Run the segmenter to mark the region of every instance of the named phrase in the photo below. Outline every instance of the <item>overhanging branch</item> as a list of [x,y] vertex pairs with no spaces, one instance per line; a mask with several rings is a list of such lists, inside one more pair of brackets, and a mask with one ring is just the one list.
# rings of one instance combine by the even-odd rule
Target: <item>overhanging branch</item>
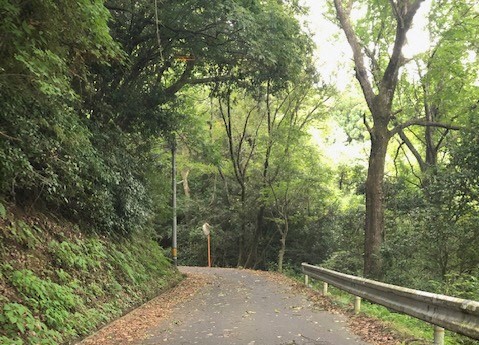
[[15,141],[21,141],[21,140],[15,137],[13,137],[1,131],[0,132],[0,136],[2,136],[10,140]]
[[192,71],[194,66],[194,62],[192,61],[188,61],[186,65],[186,67],[181,76],[172,85],[165,89],[165,93],[169,95],[173,95],[177,92],[185,85],[186,85],[189,79],[188,79]]
[[460,130],[464,128],[464,127],[459,126],[451,124],[429,121],[425,118],[415,118],[417,119],[412,119],[401,124],[396,125],[389,133],[390,137],[394,136],[395,135],[404,129],[413,126],[434,127],[443,128],[451,130]]
[[425,171],[426,165],[420,154],[406,135],[402,129],[398,131],[398,133],[403,142],[409,149],[416,159],[420,167],[421,171]]
[[228,81],[234,80],[235,77],[233,75],[229,74],[230,75],[213,76],[201,78],[191,79],[186,80],[186,84],[192,85],[205,84],[213,82],[217,82]]

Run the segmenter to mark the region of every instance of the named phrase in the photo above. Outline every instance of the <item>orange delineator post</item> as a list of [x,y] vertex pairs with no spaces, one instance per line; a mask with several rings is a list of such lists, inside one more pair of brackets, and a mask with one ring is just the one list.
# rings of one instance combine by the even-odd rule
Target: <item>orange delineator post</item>
[[208,241],[208,267],[211,267],[211,251],[210,246],[211,246],[210,242],[211,242],[210,238],[210,234],[209,233],[207,237]]

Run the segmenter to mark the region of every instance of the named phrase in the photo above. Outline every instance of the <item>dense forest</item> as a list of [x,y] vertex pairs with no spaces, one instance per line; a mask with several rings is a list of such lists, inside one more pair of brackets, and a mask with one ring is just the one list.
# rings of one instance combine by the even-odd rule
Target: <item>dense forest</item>
[[[22,2],[8,0],[0,2],[0,193],[1,256],[5,263],[14,239],[22,239],[17,247],[32,250],[35,246],[27,238],[46,238],[61,247],[61,240],[38,227],[35,234],[13,226],[13,217],[30,215],[72,225],[70,240],[81,234],[99,239],[81,246],[102,258],[99,247],[134,239],[168,248],[172,245],[172,155],[175,154],[178,186],[178,262],[183,265],[207,265],[206,241],[200,227],[207,221],[211,226],[213,266],[298,271],[302,261],[399,285],[479,300],[479,40],[479,7],[474,0],[451,1],[433,0],[325,1],[323,15],[339,28],[353,55],[346,68],[354,78],[344,90],[329,82],[315,61],[318,54],[329,54],[314,43],[304,19],[309,9],[296,0],[163,0],[159,1],[91,0],[69,1],[37,0]],[[422,14],[430,45],[410,58],[402,54],[411,28],[423,7]],[[30,267],[3,264],[0,272],[1,286],[18,289],[15,272]],[[70,330],[69,337],[87,333],[91,328]],[[59,320],[45,320],[46,325],[54,330]],[[142,246],[130,246],[129,255]],[[31,306],[33,315],[41,307]],[[362,156],[346,153],[360,151]]]

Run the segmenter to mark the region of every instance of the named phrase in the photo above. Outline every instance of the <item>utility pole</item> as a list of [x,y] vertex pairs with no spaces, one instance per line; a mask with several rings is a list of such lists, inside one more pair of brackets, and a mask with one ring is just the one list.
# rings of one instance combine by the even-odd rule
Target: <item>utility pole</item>
[[171,156],[172,168],[172,174],[171,178],[172,182],[172,209],[173,213],[172,234],[172,256],[175,268],[177,265],[177,219],[176,190],[177,185],[176,178],[176,139],[174,133],[173,135],[171,145],[171,150],[172,158]]

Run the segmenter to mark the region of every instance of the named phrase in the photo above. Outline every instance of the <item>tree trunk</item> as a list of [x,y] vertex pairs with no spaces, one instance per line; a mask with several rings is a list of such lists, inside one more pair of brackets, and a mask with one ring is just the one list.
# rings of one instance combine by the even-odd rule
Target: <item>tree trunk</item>
[[[390,2],[396,22],[396,34],[389,61],[385,70],[381,71],[373,59],[371,60],[373,67],[369,74],[365,63],[364,42],[360,41],[357,35],[349,17],[352,3],[348,1],[348,6],[343,6],[343,0],[334,0],[337,16],[341,26],[352,49],[355,66],[356,76],[363,92],[367,104],[372,114],[374,125],[371,129],[365,120],[365,123],[371,136],[371,154],[369,160],[368,176],[366,183],[366,207],[365,240],[364,272],[365,276],[376,278],[381,276],[381,255],[380,251],[383,239],[383,182],[386,152],[390,136],[388,125],[391,119],[391,110],[398,79],[399,69],[404,62],[401,50],[406,42],[406,35],[412,24],[413,19],[423,0]],[[368,76],[376,73],[380,76],[377,94]]]
[[389,134],[386,126],[377,126],[372,129],[371,138],[371,152],[370,152],[368,173],[366,183],[366,210],[364,256],[364,276],[372,278],[378,278],[381,276],[382,266],[381,254],[380,252],[383,240],[384,219],[383,202],[383,182],[386,156],[389,139]]
[[190,198],[191,195],[189,186],[188,182],[188,178],[190,170],[189,168],[184,168],[183,170],[182,168],[181,174],[183,183],[183,187],[186,198]]
[[285,243],[286,239],[282,236],[280,241],[281,243],[281,245],[278,256],[278,272],[282,273],[283,271],[283,263],[285,251]]
[[287,218],[286,220],[285,218],[285,227],[283,231],[279,233],[281,233],[281,237],[280,241],[281,245],[278,255],[278,272],[282,273],[283,271],[283,263],[286,247],[286,239],[288,232],[289,227]]
[[244,232],[245,228],[245,224],[243,223],[242,225],[241,232],[238,239],[238,256],[237,267],[243,267],[244,248],[245,238]]
[[246,229],[245,205],[246,197],[246,192],[245,187],[243,184],[241,187],[241,218],[240,233],[238,239],[238,256],[237,267],[243,266],[244,264],[245,245]]
[[247,259],[245,263],[245,268],[252,268],[258,263],[257,260],[259,242],[262,234],[264,220],[264,216],[265,206],[261,204],[257,217],[257,223],[253,239]]
[[[261,205],[258,212],[257,216],[257,220],[256,227],[254,231],[254,236],[247,260],[246,259],[245,267],[250,268],[257,265],[257,259],[259,242],[263,232],[264,221],[264,217],[265,205],[261,200]],[[272,150],[273,144],[272,134],[273,128],[273,122],[272,115],[270,107],[270,84],[268,80],[266,98],[268,134],[268,145],[266,149],[265,157],[263,165],[262,180],[262,188],[267,187],[267,181],[269,166],[269,162]]]

